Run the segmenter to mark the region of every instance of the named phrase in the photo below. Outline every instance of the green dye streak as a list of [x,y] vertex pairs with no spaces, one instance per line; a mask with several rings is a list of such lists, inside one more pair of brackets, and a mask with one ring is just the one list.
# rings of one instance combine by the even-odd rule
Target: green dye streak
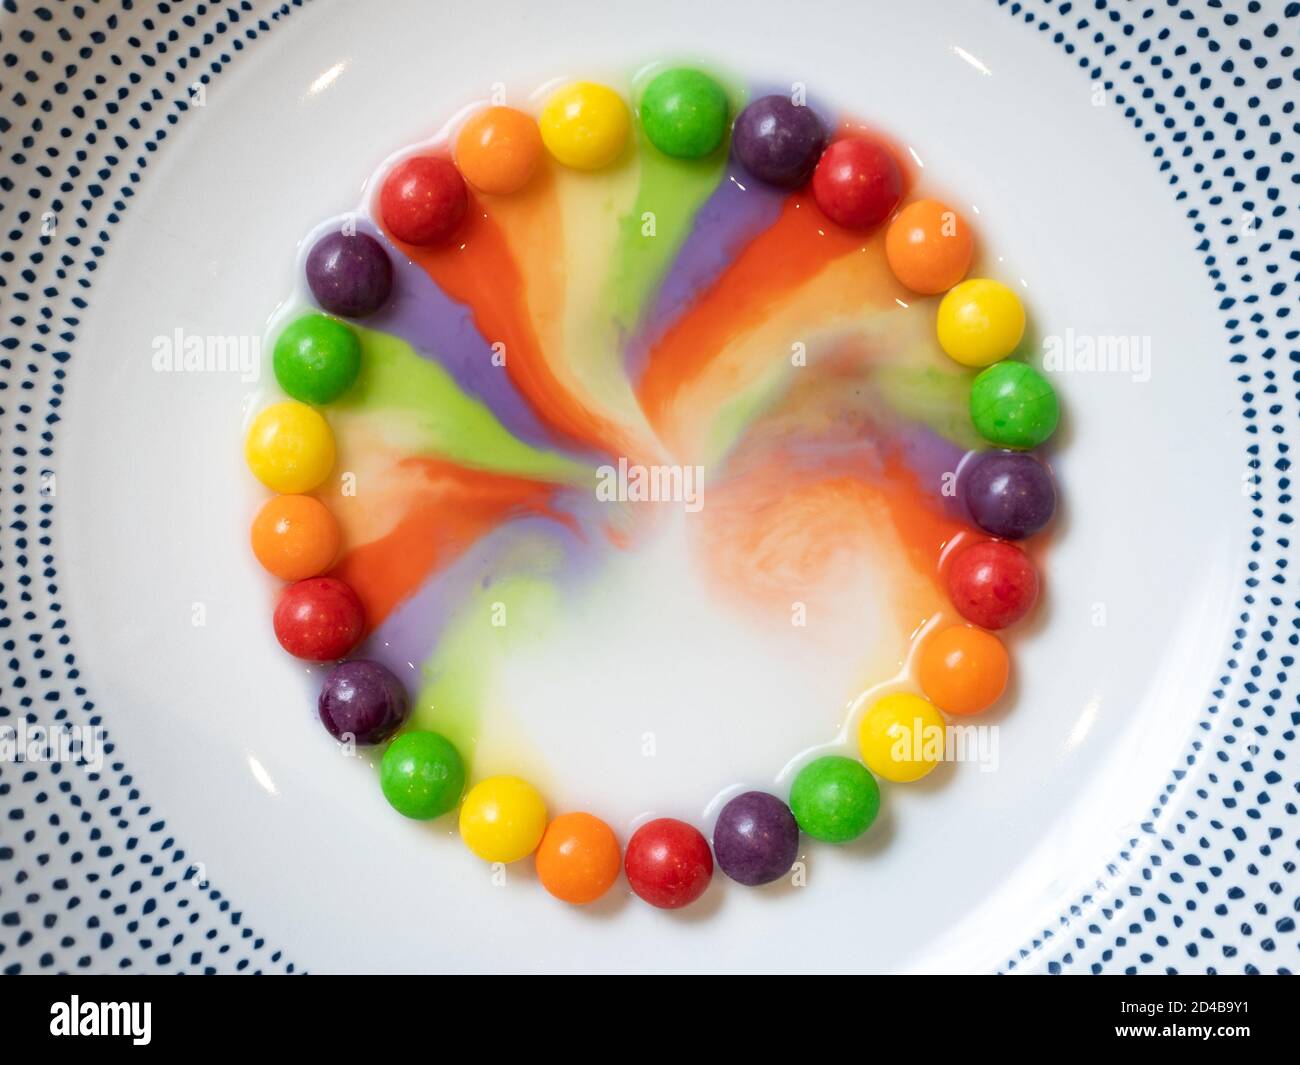
[[512,574],[494,581],[488,588],[478,589],[462,603],[444,629],[435,652],[423,668],[424,683],[415,700],[409,727],[442,733],[457,747],[468,765],[472,765],[495,674],[508,655],[548,633],[563,608],[560,591],[547,573],[560,565],[563,556],[554,544],[529,543],[525,550],[505,555],[504,566],[529,565],[533,572]]
[[969,399],[973,372],[960,369],[951,371],[930,367],[893,365],[880,368],[873,376],[875,385],[886,402],[897,412],[907,418],[924,424],[939,436],[964,449],[978,449],[984,446],[971,421]]
[[[931,431],[964,449],[979,449],[986,446],[971,422],[969,403],[971,383],[975,372],[953,364],[951,369],[942,365],[919,366],[902,362],[864,366],[860,385],[880,398],[895,414],[928,427]],[[712,421],[707,439],[706,464],[720,463],[756,421],[779,406],[801,373],[817,373],[815,365],[796,370],[786,359],[778,359],[764,373],[735,392],[718,410]]]
[[[609,291],[609,303],[615,321],[626,331],[631,333],[656,286],[667,271],[689,233],[695,214],[722,180],[729,151],[729,137],[711,156],[694,160],[669,157],[654,147],[646,137],[641,122],[636,122],[637,154],[641,169],[638,191],[632,210],[620,220]],[[725,83],[733,117],[743,107],[744,93]]]
[[341,414],[388,416],[395,411],[401,412],[403,426],[418,437],[417,453],[442,457],[464,466],[538,480],[583,484],[590,482],[592,474],[587,468],[562,456],[536,449],[514,437],[482,402],[465,394],[442,366],[421,356],[406,342],[389,334],[355,327],[362,344],[362,369],[355,385],[331,409]]
[[744,386],[723,404],[713,417],[706,444],[705,465],[720,463],[749,427],[761,414],[777,405],[787,390],[793,366],[786,360],[779,360],[757,379]]

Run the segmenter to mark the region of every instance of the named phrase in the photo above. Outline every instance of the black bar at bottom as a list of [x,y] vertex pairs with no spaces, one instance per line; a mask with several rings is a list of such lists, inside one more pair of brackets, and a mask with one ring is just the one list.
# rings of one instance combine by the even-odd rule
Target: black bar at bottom
[[[665,992],[645,981],[637,987],[612,987],[606,995],[552,981],[546,989],[464,987],[473,977],[431,979],[420,977],[291,977],[179,979],[172,976],[13,978],[0,985],[7,1059],[15,1048],[54,1049],[61,1043],[94,1053],[97,1048],[205,1050],[269,1048],[281,1037],[297,1054],[317,1046],[338,1054],[351,1046],[372,1051],[407,1042],[432,1049],[434,1031],[458,1028],[456,997],[465,993],[472,1009],[468,1030],[505,1048],[525,1033],[553,1030],[558,996],[579,994],[591,1004],[613,1029],[626,1028],[657,1041],[643,1026],[652,1019],[696,1014],[692,1029],[716,1012],[715,989],[676,981]],[[1221,1050],[1261,1040],[1268,1046],[1289,1037],[1294,1009],[1290,983],[1271,978],[918,977],[868,977],[869,986],[838,976],[835,983],[785,978],[783,987],[721,990],[733,1001],[723,1011],[733,1023],[746,1002],[756,1015],[736,1033],[717,1032],[731,1051],[746,1028],[775,1051],[781,1042],[768,1028],[773,1007],[790,1017],[855,1018],[874,1030],[867,1044],[889,1037],[926,1050],[1002,1046],[1015,1031],[1054,1036],[1071,1051],[1085,1047],[1163,1044],[1184,1048],[1197,1043]],[[802,1043],[811,1033],[788,1036]]]

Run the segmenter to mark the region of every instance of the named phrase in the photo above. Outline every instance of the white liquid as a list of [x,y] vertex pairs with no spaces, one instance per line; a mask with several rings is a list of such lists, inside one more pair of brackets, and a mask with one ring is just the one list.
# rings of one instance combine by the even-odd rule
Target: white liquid
[[564,608],[552,632],[508,655],[487,699],[475,773],[513,772],[534,778],[556,810],[587,809],[624,828],[649,815],[677,816],[698,822],[721,792],[750,787],[773,789],[784,767],[802,752],[836,742],[849,710],[866,685],[893,678],[888,663],[904,658],[909,635],[895,622],[888,566],[854,564],[860,587],[841,586],[836,615],[810,604],[805,624],[759,622],[741,606],[711,590],[692,561],[687,525],[695,517],[677,514],[656,540],[629,551],[613,551],[595,584],[565,595]]

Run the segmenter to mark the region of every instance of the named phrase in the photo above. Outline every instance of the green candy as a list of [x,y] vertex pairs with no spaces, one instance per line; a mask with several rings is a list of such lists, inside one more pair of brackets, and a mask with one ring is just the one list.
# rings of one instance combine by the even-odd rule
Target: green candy
[[293,399],[312,404],[326,404],[338,398],[350,388],[359,374],[361,363],[361,345],[356,333],[345,323],[318,313],[309,313],[295,320],[278,336],[273,353],[273,369],[280,388]]
[[970,399],[971,418],[977,431],[992,444],[1009,449],[1031,449],[1044,442],[1055,431],[1059,416],[1058,402],[1054,389],[1042,374],[1027,364],[1014,361],[1002,361],[986,368],[974,379]]
[[640,117],[645,134],[653,145],[668,156],[696,160],[709,155],[721,145],[726,134],[728,118],[728,100],[723,88],[714,80],[700,71],[688,68],[674,68],[657,75],[646,88],[640,101]]
[[454,744],[436,732],[411,730],[395,738],[384,753],[380,769],[380,780],[383,794],[392,807],[406,817],[419,820],[430,820],[455,808],[465,788],[465,767]]
[[797,775],[791,787],[790,806],[800,829],[812,838],[831,843],[845,843],[855,839],[867,830],[879,813],[880,793],[875,780],[865,766],[855,759],[832,755],[819,758],[805,766]]

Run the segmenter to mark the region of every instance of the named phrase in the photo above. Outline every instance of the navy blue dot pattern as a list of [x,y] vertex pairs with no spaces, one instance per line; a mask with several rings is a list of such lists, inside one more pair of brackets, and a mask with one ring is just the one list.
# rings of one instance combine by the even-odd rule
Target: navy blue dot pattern
[[[61,402],[96,270],[150,162],[189,107],[191,84],[207,84],[302,3],[22,3],[0,0],[0,312],[0,639],[4,662],[0,723],[83,724],[108,729],[107,761],[101,774],[63,763],[0,763],[0,972],[294,972],[295,968],[202,873],[147,799],[112,742],[110,723],[80,681],[69,622],[61,610],[53,526],[56,498],[43,489],[53,472]],[[1298,965],[1296,771],[1297,684],[1290,678],[1300,631],[1300,604],[1287,572],[1291,533],[1290,452],[1300,412],[1300,358],[1292,316],[1300,283],[1300,247],[1295,241],[1300,172],[1295,163],[1300,3],[1089,0],[1085,3],[989,1],[989,17],[1012,17],[1104,90],[1144,143],[1188,220],[1188,250],[1204,260],[1225,328],[1222,343],[1250,440],[1243,464],[1252,541],[1230,658],[1197,721],[1199,732],[1136,833],[1053,925],[1032,936],[1001,967],[1007,972],[1289,972]],[[41,233],[46,211],[58,214],[57,237]]]
[[234,4],[24,4],[3,0],[0,18],[0,221],[5,237],[0,256],[0,639],[4,662],[0,725],[80,726],[104,729],[104,765],[98,773],[66,761],[0,761],[0,972],[295,972],[295,965],[248,924],[242,911],[207,880],[145,796],[112,739],[111,713],[103,715],[80,679],[70,622],[61,606],[59,569],[52,533],[57,494],[57,428],[83,316],[97,269],[149,163],[188,108],[192,84],[207,83],[299,5]]
[[1289,456],[1300,421],[1300,360],[1294,316],[1300,284],[1300,248],[1295,239],[1300,182],[1293,146],[1300,143],[1296,107],[1300,94],[1300,3],[1140,2],[999,3],[1000,8],[1053,43],[1094,86],[1100,84],[1141,138],[1189,222],[1189,249],[1205,262],[1225,330],[1221,346],[1237,385],[1236,398],[1250,439],[1243,460],[1244,519],[1250,522],[1250,550],[1229,659],[1196,722],[1198,733],[1133,836],[1052,927],[1043,929],[1004,963],[1003,970],[1061,973],[1292,973],[1300,963],[1297,798],[1298,687],[1292,675],[1300,628],[1300,604],[1288,573],[1293,519]]

